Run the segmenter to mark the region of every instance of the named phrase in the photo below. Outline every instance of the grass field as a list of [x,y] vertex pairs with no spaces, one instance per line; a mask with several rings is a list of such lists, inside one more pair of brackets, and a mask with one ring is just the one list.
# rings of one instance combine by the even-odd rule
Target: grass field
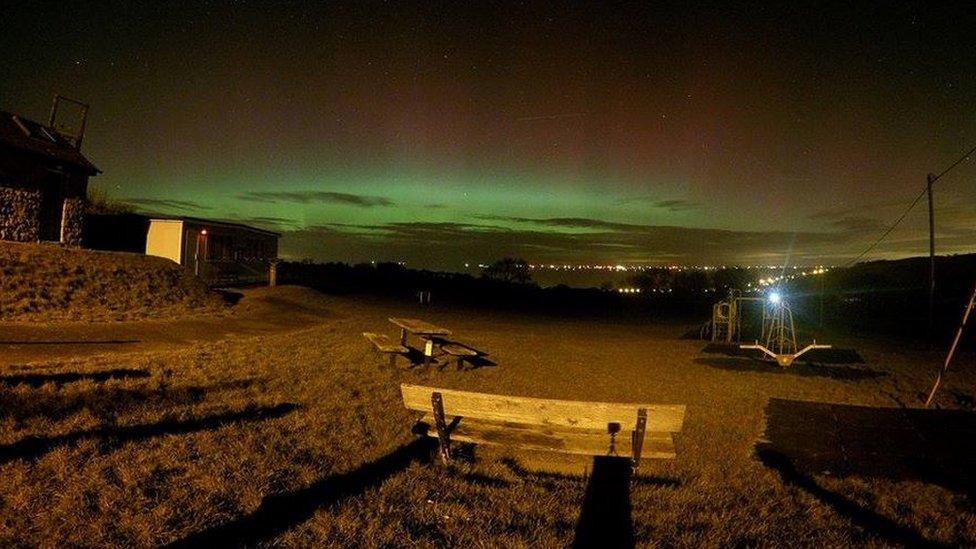
[[[690,546],[767,545],[813,546],[930,544],[969,545],[976,543],[976,522],[967,470],[972,468],[971,374],[954,375],[942,395],[939,422],[915,418],[901,406],[917,406],[941,354],[852,339],[831,342],[857,351],[864,363],[798,365],[786,372],[748,359],[703,352],[704,342],[682,338],[689,325],[593,322],[432,308],[367,298],[321,296],[297,288],[282,288],[279,304],[321,312],[319,324],[272,334],[239,336],[147,352],[114,354],[5,366],[0,376],[0,545],[152,545],[197,543],[396,546],[563,546],[572,544],[591,509],[585,505],[591,479],[531,473],[499,453],[473,449],[473,457],[447,467],[425,461],[428,451],[409,434],[415,415],[402,408],[398,386],[404,382],[488,392],[568,399],[687,404],[685,428],[677,437],[678,459],[645,465],[641,477],[617,495],[626,535],[640,545]],[[388,316],[417,316],[453,329],[457,337],[488,352],[497,365],[466,371],[388,368],[359,335],[362,331],[396,332]]]

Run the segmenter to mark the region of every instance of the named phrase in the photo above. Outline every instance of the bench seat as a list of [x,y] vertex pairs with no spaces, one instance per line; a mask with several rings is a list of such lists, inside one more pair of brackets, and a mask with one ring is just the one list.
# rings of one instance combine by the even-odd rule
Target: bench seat
[[480,356],[482,353],[458,343],[448,343],[441,346],[441,349],[447,354],[457,357],[469,357]]
[[364,332],[363,335],[373,346],[376,352],[390,355],[390,364],[395,366],[395,359],[397,355],[402,355],[406,356],[410,350],[405,346],[395,342],[386,335],[368,332]]
[[[466,418],[454,424],[449,424],[449,436],[452,441],[503,446],[522,450],[539,451],[595,456],[610,454],[610,438],[606,430],[584,430],[470,419]],[[672,459],[676,457],[675,447],[671,433],[647,432],[645,437],[640,459]],[[632,440],[629,431],[618,433],[614,440],[614,453],[621,457],[633,458]],[[417,423],[417,433],[434,438],[438,438],[433,414],[426,414]]]
[[442,461],[451,459],[451,443],[455,441],[508,447],[520,450],[595,456],[613,455],[630,458],[635,469],[645,459],[671,459],[676,457],[673,434],[682,430],[685,412],[684,405],[572,401],[480,393],[402,384],[401,391],[405,408],[425,413],[413,429],[417,435],[438,438]]
[[440,349],[441,352],[456,359],[457,368],[461,370],[464,360],[469,360],[484,356],[487,354],[465,344],[442,337],[438,336],[428,336],[423,339]]

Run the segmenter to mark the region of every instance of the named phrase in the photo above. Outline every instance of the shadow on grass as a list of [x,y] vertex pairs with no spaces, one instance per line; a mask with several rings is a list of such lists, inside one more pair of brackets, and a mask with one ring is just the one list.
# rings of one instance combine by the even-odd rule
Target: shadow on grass
[[0,390],[0,418],[7,417],[22,420],[32,417],[44,417],[56,420],[63,420],[83,409],[87,410],[90,414],[109,422],[131,410],[178,406],[200,403],[211,393],[244,389],[251,386],[258,378],[246,378],[220,382],[203,386],[166,385],[158,386],[147,384],[133,387],[117,386],[100,386],[90,389],[75,387],[64,388],[57,391],[10,391]]
[[62,445],[74,443],[81,440],[95,438],[102,439],[105,445],[112,447],[130,442],[142,440],[164,435],[189,433],[214,429],[234,423],[266,420],[283,416],[298,408],[295,404],[286,403],[271,407],[253,407],[241,411],[224,413],[200,418],[185,420],[171,419],[152,424],[105,427],[50,437],[27,437],[15,443],[0,446],[0,464],[13,460],[34,458]]
[[838,477],[884,478],[898,481],[909,480],[935,484],[973,499],[976,493],[976,414],[968,411],[869,407],[838,404],[771,399],[766,411],[767,420],[766,441],[757,445],[757,455],[764,464],[778,472],[785,483],[801,488],[855,523],[895,545],[920,546],[940,546],[912,529],[861,505],[846,496],[829,491],[818,483],[814,475],[829,475]]
[[465,369],[469,370],[487,367],[496,367],[497,363],[490,359],[485,356],[474,356],[472,357],[467,357],[464,361],[467,365]]
[[496,488],[506,488],[510,487],[512,483],[504,479],[493,477],[482,473],[474,472],[469,472],[467,473],[463,473],[460,478],[467,482],[480,486]]
[[824,377],[840,380],[857,381],[888,376],[887,372],[848,366],[827,366],[819,363],[797,362],[790,366],[784,368],[773,362],[756,358],[740,357],[702,357],[694,359],[696,363],[723,370],[799,376],[804,377]]
[[505,457],[502,461],[513,473],[522,478],[540,479],[549,482],[571,482],[581,484],[585,479],[586,483],[583,503],[575,530],[573,548],[606,547],[634,547],[635,541],[631,512],[630,490],[633,485],[676,487],[680,485],[679,481],[672,479],[634,475],[630,459],[613,456],[595,456],[592,463],[591,474],[587,477],[555,472],[526,470],[516,459]]
[[226,288],[216,288],[212,290],[219,295],[225,304],[233,306],[237,304],[244,296],[242,292]]
[[413,461],[425,461],[431,451],[431,442],[426,439],[417,439],[372,462],[367,463],[352,471],[324,478],[306,488],[297,491],[266,496],[256,511],[237,519],[191,535],[168,546],[176,548],[205,547],[230,547],[251,546],[280,534],[312,517],[317,510],[336,504],[345,499],[356,496],[383,483],[385,479],[407,468]]
[[962,410],[884,408],[779,399],[771,399],[767,407],[766,449],[785,455],[801,471],[818,474],[899,480],[912,480],[935,484],[972,498],[976,495],[976,413]]
[[706,332],[706,325],[710,325],[710,322],[700,324],[688,329],[680,335],[679,335],[678,339],[687,340],[702,340],[703,336]]
[[0,340],[0,345],[18,346],[27,345],[121,345],[138,343],[142,341],[138,339],[109,339],[107,340]]
[[[485,356],[463,357],[463,365],[459,370],[472,370],[487,367],[494,367],[498,364]],[[425,360],[425,356],[421,350],[410,346],[405,356],[409,362],[411,368],[418,367],[423,367]],[[457,362],[456,358],[448,355],[442,355],[440,356],[432,357],[431,366],[442,370],[448,367],[456,366]]]
[[577,525],[573,544],[573,548],[607,547],[634,547],[635,543],[631,513],[630,486],[632,471],[630,459],[608,456],[594,457],[592,473],[589,477],[582,507]]
[[423,366],[425,361],[425,357],[422,351],[416,348],[410,346],[406,346],[408,350],[405,356],[409,363],[411,368],[419,366]]
[[894,521],[863,506],[844,495],[832,492],[821,486],[812,476],[801,473],[787,456],[767,447],[762,447],[757,450],[758,458],[768,467],[777,471],[785,484],[799,488],[806,492],[865,530],[882,538],[888,543],[898,546],[917,547],[948,547],[950,546],[928,540],[915,530]]
[[24,384],[37,387],[47,383],[54,383],[61,384],[84,380],[89,380],[99,382],[115,379],[147,378],[152,375],[147,371],[138,369],[119,368],[115,369],[93,372],[33,373],[0,376],[0,384],[13,385]]

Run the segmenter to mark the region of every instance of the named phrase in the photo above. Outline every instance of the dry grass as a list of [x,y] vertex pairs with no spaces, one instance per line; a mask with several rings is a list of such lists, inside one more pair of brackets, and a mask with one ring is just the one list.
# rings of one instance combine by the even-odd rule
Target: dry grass
[[134,254],[67,249],[53,244],[25,244],[0,242],[0,320],[27,321],[83,320],[92,321],[174,317],[192,314],[221,312],[224,307],[221,299],[177,265],[165,259]]
[[[756,454],[766,423],[765,412],[770,397],[889,406],[916,401],[938,356],[905,349],[888,352],[874,343],[853,341],[867,362],[855,367],[881,376],[832,375],[828,368],[782,373],[773,370],[740,368],[723,357],[701,355],[702,342],[680,339],[683,326],[566,322],[411,307],[372,300],[304,297],[301,307],[326,309],[331,315],[316,326],[291,332],[195,344],[173,351],[99,357],[5,368],[4,376],[86,374],[69,378],[13,378],[0,382],[0,544],[148,546],[180,541],[199,542],[221,539],[292,546],[564,546],[572,542],[586,488],[586,480],[529,474],[506,460],[475,448],[476,459],[447,467],[423,462],[409,430],[414,416],[402,408],[397,385],[405,381],[463,389],[557,398],[688,404],[686,427],[678,439],[678,460],[647,466],[648,480],[634,483],[629,491],[634,538],[640,545],[685,546],[774,545],[826,546],[899,544],[910,533],[927,543],[976,544],[976,521],[967,497],[940,486],[917,481],[815,474],[800,482]],[[368,350],[360,331],[395,331],[387,316],[418,316],[453,328],[458,337],[490,352],[499,365],[466,372],[389,369]],[[962,391],[971,378],[953,377],[945,394]]]

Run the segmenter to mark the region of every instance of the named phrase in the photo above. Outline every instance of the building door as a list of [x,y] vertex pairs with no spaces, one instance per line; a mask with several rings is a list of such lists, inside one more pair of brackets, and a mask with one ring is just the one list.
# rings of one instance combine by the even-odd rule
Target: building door
[[61,173],[52,172],[43,179],[40,183],[41,200],[39,216],[39,240],[44,241],[60,242],[64,198],[63,187],[65,175]]
[[183,251],[184,265],[196,275],[206,279],[209,275],[209,250],[208,233],[207,229],[188,228],[184,232]]

